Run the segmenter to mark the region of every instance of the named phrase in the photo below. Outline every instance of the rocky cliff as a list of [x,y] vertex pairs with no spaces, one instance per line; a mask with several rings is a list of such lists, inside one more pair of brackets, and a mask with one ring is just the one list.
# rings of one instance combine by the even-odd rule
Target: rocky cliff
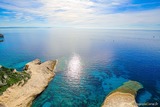
[[57,61],[47,61],[43,63],[41,63],[39,59],[37,59],[33,61],[26,64],[25,68],[25,72],[30,74],[30,79],[24,84],[19,85],[18,83],[13,85],[6,90],[0,97],[0,107],[30,107],[32,103],[32,102],[38,94],[40,94],[46,87],[54,76],[56,74],[52,71],[55,69]]

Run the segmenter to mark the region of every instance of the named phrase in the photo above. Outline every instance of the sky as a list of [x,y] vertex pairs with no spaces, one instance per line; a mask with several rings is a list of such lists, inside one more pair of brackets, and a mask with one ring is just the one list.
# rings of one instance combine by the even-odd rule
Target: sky
[[118,29],[160,29],[160,0],[0,0],[0,27],[64,27],[87,28],[97,28]]

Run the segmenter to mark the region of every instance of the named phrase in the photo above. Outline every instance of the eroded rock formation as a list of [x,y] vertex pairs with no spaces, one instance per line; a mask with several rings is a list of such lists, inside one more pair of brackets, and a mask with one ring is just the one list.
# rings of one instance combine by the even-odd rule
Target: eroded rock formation
[[138,106],[135,100],[136,95],[138,90],[144,87],[139,83],[135,81],[129,81],[125,83],[117,89],[110,93],[106,98],[102,106],[103,107],[138,107]]
[[32,102],[38,94],[40,94],[46,87],[54,76],[56,74],[53,71],[55,68],[57,61],[47,61],[43,63],[41,63],[39,59],[37,59],[33,61],[26,64],[25,68],[26,72],[30,74],[30,78],[25,84],[21,85],[15,84],[7,89],[0,97],[0,107],[30,107],[32,103]]

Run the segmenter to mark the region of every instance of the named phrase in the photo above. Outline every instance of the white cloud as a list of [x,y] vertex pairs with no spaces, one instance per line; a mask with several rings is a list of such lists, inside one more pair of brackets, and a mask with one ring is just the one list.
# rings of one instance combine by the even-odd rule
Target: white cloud
[[33,0],[15,0],[14,2],[11,0],[6,0],[2,2],[4,3],[0,3],[0,7],[6,9],[11,10],[16,12],[15,18],[19,20],[22,19],[29,21],[33,20],[37,20],[36,17],[41,17],[45,19],[48,23],[45,23],[45,25],[48,24],[48,26],[64,26],[85,27],[100,27],[104,28],[125,27],[133,25],[140,24],[140,23],[145,25],[151,24],[155,24],[160,23],[160,17],[159,12],[160,14],[160,9],[150,10],[143,11],[131,12],[113,13],[114,9],[122,5],[130,4],[130,0]]
[[28,15],[24,15],[24,13],[16,13],[15,16],[16,20],[25,20],[25,22],[28,22],[33,20],[33,17],[32,17]]

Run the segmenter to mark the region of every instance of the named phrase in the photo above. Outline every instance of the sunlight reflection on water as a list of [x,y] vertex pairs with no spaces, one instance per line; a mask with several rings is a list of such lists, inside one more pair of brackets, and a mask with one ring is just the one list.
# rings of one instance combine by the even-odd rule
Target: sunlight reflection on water
[[69,79],[74,79],[78,81],[80,80],[82,68],[81,59],[79,55],[75,53],[74,53],[69,62],[68,67],[67,75]]

